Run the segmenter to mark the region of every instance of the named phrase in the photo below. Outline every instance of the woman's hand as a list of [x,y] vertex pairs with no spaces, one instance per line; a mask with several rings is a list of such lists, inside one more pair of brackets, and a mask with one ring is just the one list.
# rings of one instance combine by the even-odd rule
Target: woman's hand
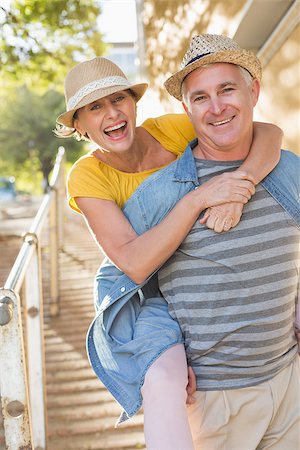
[[227,172],[217,176],[215,176],[208,181],[199,186],[193,193],[195,199],[201,203],[202,210],[214,206],[232,202],[236,202],[244,204],[247,203],[255,192],[254,178],[246,172],[238,170],[231,172]]
[[214,230],[214,231],[219,233],[228,231],[232,228],[236,226],[239,222],[241,218],[244,204],[236,202],[230,203],[225,203],[221,205],[214,206],[206,210],[204,215],[199,222],[206,225],[210,229]]

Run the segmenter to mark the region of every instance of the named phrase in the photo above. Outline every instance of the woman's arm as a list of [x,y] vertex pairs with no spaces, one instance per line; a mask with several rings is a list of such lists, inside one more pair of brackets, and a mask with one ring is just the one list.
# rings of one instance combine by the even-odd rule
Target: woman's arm
[[[254,122],[254,132],[252,145],[248,156],[239,169],[244,171],[253,177],[256,185],[272,171],[279,161],[283,134],[282,130],[275,125],[261,122]],[[226,203],[222,205],[215,206],[207,210],[204,216],[200,221],[209,228],[217,232],[227,231],[235,226],[239,223],[243,209],[243,203]]]
[[252,145],[248,156],[240,167],[240,169],[250,174],[254,179],[256,185],[271,172],[278,163],[280,159],[280,153],[283,135],[283,132],[280,128],[273,124],[258,122],[254,122],[254,131]]
[[249,200],[255,191],[254,184],[250,181],[251,177],[241,171],[235,171],[216,176],[183,197],[160,223],[142,235],[138,236],[122,212],[114,202],[102,199],[81,197],[75,200],[85,217],[89,227],[96,240],[112,262],[137,283],[141,283],[170,257],[185,238],[202,211],[211,206],[223,203],[227,201],[233,201],[245,203]]

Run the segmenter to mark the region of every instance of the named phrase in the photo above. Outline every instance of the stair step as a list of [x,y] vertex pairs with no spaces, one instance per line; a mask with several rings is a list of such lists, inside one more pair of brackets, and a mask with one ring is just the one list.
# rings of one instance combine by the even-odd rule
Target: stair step
[[57,370],[50,372],[48,369],[47,374],[47,384],[62,383],[66,381],[74,381],[94,379],[96,377],[91,367],[84,367],[76,370],[61,370],[61,368],[58,372]]
[[99,378],[93,377],[95,378],[89,380],[85,379],[72,381],[74,380],[61,381],[60,383],[48,383],[47,387],[47,391],[48,395],[54,395],[59,394],[57,395],[67,394],[75,392],[86,392],[95,391],[99,389],[103,389],[103,388],[98,379]]
[[[79,370],[85,368],[91,367],[87,359],[80,359],[76,360],[64,360],[59,362],[59,370],[63,371],[66,370],[72,370],[74,371]],[[56,361],[47,361],[47,374],[50,373],[57,372],[58,370],[58,366]]]
[[85,436],[76,437],[76,439],[71,440],[67,438],[58,437],[60,438],[49,439],[48,450],[130,450],[145,449],[143,432],[139,431],[135,432],[130,431],[124,432],[120,432],[121,427],[117,432],[115,429],[113,434],[107,433],[97,433],[92,435],[88,434]]
[[74,361],[82,359],[83,357],[84,356],[79,353],[74,351],[66,353],[49,353],[51,354],[46,353],[46,366],[48,362],[55,362],[57,363],[63,361]]
[[102,403],[98,403],[86,405],[76,405],[75,409],[73,405],[56,408],[54,407],[50,408],[48,412],[48,416],[49,424],[53,418],[53,420],[66,421],[76,421],[85,420],[91,418],[100,418],[110,416],[117,418],[120,416],[121,408],[112,398],[110,402]]
[[53,408],[71,406],[75,406],[79,405],[79,406],[92,404],[99,403],[104,403],[112,401],[113,397],[109,392],[105,390],[100,387],[98,390],[89,392],[75,392],[67,394],[61,396],[47,395],[47,405],[48,409]]
[[[49,438],[60,436],[75,436],[87,434],[92,434],[101,433],[109,431],[115,431],[115,425],[118,417],[112,417],[109,416],[101,418],[90,418],[81,420],[80,424],[71,422],[62,424],[61,422],[55,421],[48,421],[51,426],[51,431],[52,432],[48,433]],[[129,430],[136,428],[141,428],[143,424],[143,418],[141,415],[137,415],[129,420],[126,424],[126,429]]]

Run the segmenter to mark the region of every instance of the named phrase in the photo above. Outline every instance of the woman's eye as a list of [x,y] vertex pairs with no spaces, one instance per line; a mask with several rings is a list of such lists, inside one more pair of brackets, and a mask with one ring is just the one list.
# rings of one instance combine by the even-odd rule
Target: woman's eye
[[117,97],[116,97],[114,101],[116,102],[120,102],[126,97],[124,96],[119,96]]
[[92,106],[91,109],[91,110],[95,110],[100,109],[101,105],[97,104],[96,104]]

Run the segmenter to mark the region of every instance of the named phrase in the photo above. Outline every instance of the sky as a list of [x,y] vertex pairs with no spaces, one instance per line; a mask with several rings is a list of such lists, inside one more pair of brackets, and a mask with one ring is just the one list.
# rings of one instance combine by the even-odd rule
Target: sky
[[135,42],[137,39],[137,29],[135,0],[101,0],[100,2],[102,13],[98,21],[100,30],[104,35],[104,40],[107,42]]

